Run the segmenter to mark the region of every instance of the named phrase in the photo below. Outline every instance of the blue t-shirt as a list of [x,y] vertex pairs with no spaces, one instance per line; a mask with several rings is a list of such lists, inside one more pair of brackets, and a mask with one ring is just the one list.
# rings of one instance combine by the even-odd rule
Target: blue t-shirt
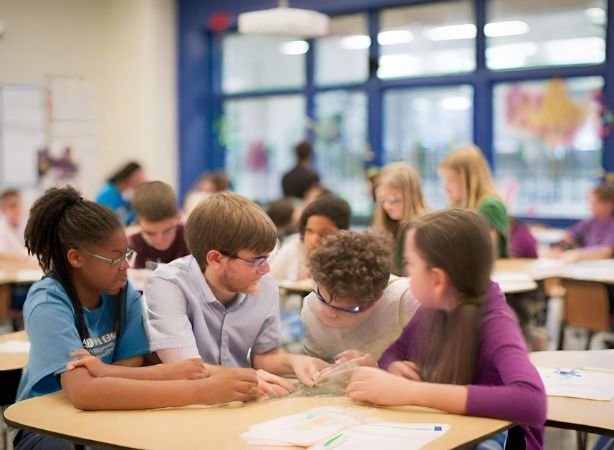
[[66,371],[66,366],[72,359],[68,354],[84,347],[94,356],[109,364],[115,361],[146,354],[149,350],[143,324],[141,294],[128,283],[127,288],[126,302],[123,309],[120,337],[117,342],[114,330],[116,296],[101,294],[101,304],[94,310],[83,309],[83,314],[89,337],[82,341],[79,335],[76,313],[66,292],[60,283],[52,277],[47,277],[32,285],[24,305],[23,313],[26,331],[31,344],[27,366],[23,371],[17,394],[17,401],[62,390],[59,375]]
[[136,221],[136,215],[130,203],[122,197],[121,193],[113,183],[107,182],[100,190],[96,197],[96,202],[106,206],[113,210],[122,224],[125,225],[130,225]]

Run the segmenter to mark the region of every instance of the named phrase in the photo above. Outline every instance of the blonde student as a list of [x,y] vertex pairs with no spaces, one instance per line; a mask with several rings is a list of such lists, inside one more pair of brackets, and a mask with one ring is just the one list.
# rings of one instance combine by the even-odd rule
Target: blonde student
[[357,357],[370,357],[374,361],[378,359],[386,348],[397,338],[416,310],[417,304],[411,292],[408,278],[390,277],[392,240],[383,233],[373,230],[363,232],[341,231],[336,235],[329,237],[311,254],[309,260],[315,288],[304,300],[301,317],[305,330],[305,353],[331,362],[341,362]]
[[429,211],[429,208],[423,196],[420,178],[414,168],[405,163],[392,163],[385,166],[375,179],[375,205],[373,227],[390,235],[398,243],[394,252],[392,272],[398,275],[403,273],[402,259],[403,245],[399,238],[399,228],[401,223],[412,220]]
[[441,161],[438,167],[438,171],[443,180],[449,206],[454,207],[472,209],[479,212],[490,224],[494,250],[497,257],[507,257],[507,247],[509,220],[506,206],[497,193],[496,188],[489,165],[479,148],[472,145],[463,147],[457,148]]
[[[127,280],[128,259],[131,253],[123,227],[110,209],[82,198],[75,189],[68,187],[50,189],[33,204],[25,232],[25,242],[30,253],[36,256],[45,274],[44,278],[32,286],[24,306],[24,319],[31,346],[27,365],[20,380],[17,401],[62,390],[76,408],[87,410],[110,409],[138,409],[213,403],[252,399],[262,394],[254,370],[229,370],[211,376],[200,360],[185,361],[177,364],[142,367],[143,356],[150,351],[144,330],[140,295]],[[51,437],[43,437],[29,431],[21,431],[15,439],[15,449],[42,448],[70,448],[70,444]]]
[[[313,384],[319,370],[328,366],[325,362],[308,356],[284,353],[280,348],[279,290],[269,272],[269,257],[276,244],[277,234],[275,226],[263,210],[253,202],[236,194],[225,192],[212,195],[197,206],[190,215],[186,224],[186,238],[191,254],[155,270],[144,289],[148,318],[147,325],[151,348],[163,362],[172,362],[190,358],[202,358],[206,363],[235,367],[252,367],[277,374],[295,374],[304,384]],[[263,383],[268,393],[285,394],[293,387],[278,377],[258,371],[271,386]]]
[[475,212],[458,209],[448,209],[426,215],[407,226],[404,254],[413,292],[421,306],[398,339],[385,351],[379,361],[380,369],[365,367],[354,373],[347,387],[347,393],[352,399],[384,405],[412,405],[430,407],[453,413],[498,418],[514,422],[522,428],[527,449],[541,449],[543,445],[543,427],[546,416],[546,397],[539,375],[531,363],[515,316],[498,284],[491,282],[490,275],[494,261],[488,223]]

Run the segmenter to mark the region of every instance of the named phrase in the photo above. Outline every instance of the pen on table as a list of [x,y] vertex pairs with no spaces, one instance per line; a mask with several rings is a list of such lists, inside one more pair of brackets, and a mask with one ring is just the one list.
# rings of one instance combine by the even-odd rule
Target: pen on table
[[330,447],[330,446],[343,436],[343,433],[338,433],[338,434],[329,439],[323,443],[323,446],[326,448]]

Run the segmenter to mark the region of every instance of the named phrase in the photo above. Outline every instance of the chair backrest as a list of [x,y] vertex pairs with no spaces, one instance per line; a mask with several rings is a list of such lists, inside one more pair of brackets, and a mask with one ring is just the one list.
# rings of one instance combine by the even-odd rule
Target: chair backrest
[[610,330],[610,318],[608,290],[605,284],[597,282],[570,280],[564,280],[563,284],[566,290],[565,299],[564,321],[568,325],[586,329],[596,332],[606,332]]

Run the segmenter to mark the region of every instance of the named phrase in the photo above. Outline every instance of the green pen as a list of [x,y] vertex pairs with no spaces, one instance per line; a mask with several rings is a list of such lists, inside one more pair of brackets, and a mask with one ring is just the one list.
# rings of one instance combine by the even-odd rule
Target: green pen
[[333,443],[343,436],[343,433],[339,433],[328,440],[324,442],[323,446],[326,448],[327,448]]

